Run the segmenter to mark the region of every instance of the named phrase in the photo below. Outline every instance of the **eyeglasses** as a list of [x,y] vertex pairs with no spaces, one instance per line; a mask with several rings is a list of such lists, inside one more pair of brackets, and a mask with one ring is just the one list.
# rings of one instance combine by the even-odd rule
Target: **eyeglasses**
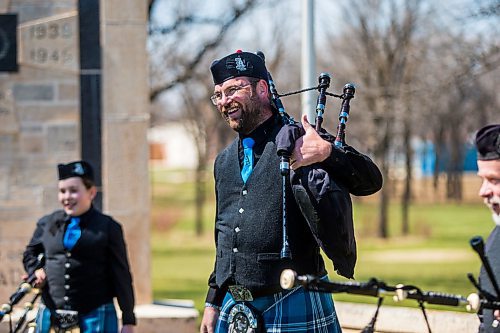
[[222,96],[224,95],[228,98],[234,96],[247,87],[253,84],[253,82],[240,86],[231,86],[227,88],[222,92],[217,92],[213,94],[210,98],[212,102],[215,106],[222,100]]

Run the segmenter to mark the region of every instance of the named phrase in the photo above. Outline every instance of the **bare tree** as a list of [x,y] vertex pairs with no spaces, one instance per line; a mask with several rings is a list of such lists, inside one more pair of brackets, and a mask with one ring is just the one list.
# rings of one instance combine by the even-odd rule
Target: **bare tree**
[[[206,65],[206,56],[220,45],[229,29],[247,14],[256,6],[258,0],[246,0],[240,4],[227,5],[225,9],[225,15],[206,16],[195,11],[197,6],[187,7],[174,18],[174,22],[167,26],[161,26],[151,25],[149,35],[153,44],[150,49],[154,67],[151,70],[153,79],[150,96],[153,102],[159,94],[187,81],[194,76],[199,67]],[[174,46],[189,32],[206,30],[210,31],[202,41],[196,43],[194,51],[190,46],[187,50]],[[166,37],[170,39],[169,48],[165,48],[164,42]],[[154,8],[154,3],[160,0],[153,0],[150,8]],[[173,71],[173,75],[166,74]],[[154,46],[158,48],[153,50]]]
[[386,182],[380,193],[380,203],[378,235],[383,238],[388,237],[388,216],[387,211],[390,193],[389,179],[389,155],[393,141],[396,112],[396,106],[401,96],[401,87],[407,65],[408,57],[414,41],[415,30],[419,19],[420,1],[414,0],[401,3],[397,1],[349,1],[349,7],[345,11],[347,30],[350,31],[349,39],[343,41],[351,46],[350,58],[356,63],[357,76],[364,89],[364,102],[373,122],[373,147],[374,154]]
[[[433,74],[432,78],[433,82],[427,82],[432,88],[433,100],[435,107],[428,114],[435,135],[436,159],[434,178],[434,185],[437,189],[440,170],[444,169],[446,173],[446,198],[453,200],[462,200],[462,185],[463,165],[467,135],[486,123],[492,114],[489,110],[498,105],[498,101],[491,95],[496,93],[482,82],[488,81],[489,73],[497,70],[500,63],[498,42],[494,34],[484,37],[479,34],[471,34],[469,27],[481,24],[479,16],[469,15],[466,10],[462,17],[456,19],[461,25],[441,25],[434,30],[439,33],[434,35],[434,45],[431,49],[431,53],[429,66]],[[463,27],[458,30],[456,26]]]
[[[207,171],[210,158],[234,135],[221,119],[217,111],[211,104],[209,98],[213,91],[213,85],[209,72],[210,62],[216,58],[216,52],[227,42],[226,37],[259,6],[273,6],[280,1],[247,0],[224,2],[224,12],[209,12],[195,1],[169,2],[169,17],[166,23],[158,23],[153,17],[160,4],[167,1],[153,0],[149,2],[150,18],[149,43],[151,85],[150,98],[154,105],[161,105],[152,116],[153,121],[160,122],[176,114],[193,138],[196,145],[197,161],[195,176],[195,228],[197,236],[203,234],[203,207],[206,196]],[[268,67],[273,68],[280,60],[279,44],[277,40],[275,56],[269,58]]]
[[[176,3],[177,7],[171,10],[175,14],[167,24],[160,25],[152,20],[155,8],[161,2],[158,0],[150,0],[149,5],[150,22],[149,41],[151,83],[150,100],[154,103],[160,103],[164,106],[155,109],[163,113],[166,107],[171,111],[175,108],[177,113],[192,136],[196,145],[197,157],[197,164],[195,174],[195,229],[197,235],[201,235],[203,231],[203,207],[206,197],[207,169],[208,157],[211,152],[209,148],[209,133],[216,133],[215,137],[227,141],[226,129],[220,126],[218,115],[211,107],[209,100],[211,83],[208,76],[209,59],[213,59],[212,52],[217,49],[230,29],[235,25],[257,5],[258,1],[254,0],[248,0],[227,4],[223,15],[201,13],[197,11],[198,6],[184,2]],[[152,119],[160,121],[165,117],[154,113]],[[180,40],[185,40],[186,48],[178,46]],[[167,101],[162,102],[162,95]],[[204,34],[196,33],[204,30]]]
[[[392,171],[400,155],[404,156],[405,179],[401,201],[403,217],[401,230],[404,235],[409,232],[409,207],[412,195],[412,166],[413,154],[411,139],[416,135],[433,139],[435,150],[439,156],[436,160],[435,183],[437,187],[439,170],[447,168],[448,189],[451,197],[460,198],[464,147],[467,136],[477,124],[492,118],[490,109],[496,105],[494,90],[490,90],[482,83],[489,73],[498,67],[498,44],[494,33],[482,38],[472,35],[462,36],[456,20],[440,20],[440,11],[424,0],[407,1],[373,0],[369,1],[350,1],[344,12],[343,33],[330,35],[331,53],[343,57],[343,64],[348,72],[359,84],[359,95],[355,101],[366,109],[358,119],[352,116],[350,129],[364,138],[359,141],[367,151],[372,151],[383,173],[385,184],[380,194],[379,226],[378,235],[387,238],[387,206],[395,188],[392,184]],[[449,156],[446,165],[441,165],[445,151]],[[473,112],[478,116],[468,120]],[[484,31],[496,31],[494,27]],[[481,111],[471,111],[480,107]]]
[[[435,178],[436,187],[445,152],[453,156],[453,162],[445,165],[449,169],[447,179],[450,197],[459,198],[461,191],[461,164],[463,160],[462,148],[468,134],[480,125],[492,120],[499,103],[496,91],[500,49],[495,25],[473,36],[468,28],[467,35],[447,22],[441,23],[436,14],[441,11],[430,12],[431,1],[423,0],[351,0],[343,14],[344,22],[338,25],[332,24],[330,19],[320,30],[326,34],[330,49],[318,53],[318,69],[329,72],[330,66],[335,65],[335,79],[356,83],[358,90],[350,119],[348,138],[364,151],[373,154],[383,173],[385,185],[380,194],[380,207],[378,219],[378,233],[380,237],[388,237],[388,210],[389,198],[394,195],[391,176],[394,161],[404,155],[405,186],[401,200],[403,214],[402,233],[406,234],[409,229],[409,207],[412,195],[413,152],[410,139],[415,136],[432,138],[437,156]],[[199,3],[188,0],[180,2],[168,2],[169,6],[167,23],[153,19],[162,0],[150,0],[149,5],[151,21],[148,45],[150,54],[151,98],[156,110],[152,115],[153,122],[164,121],[164,115],[176,115],[184,120],[196,143],[198,156],[196,201],[199,206],[204,200],[204,184],[208,160],[234,136],[208,102],[212,87],[208,70],[211,61],[226,44],[236,41],[232,32],[239,31],[241,22],[256,22],[249,17],[264,6],[282,5],[283,1],[235,0],[225,3],[225,11],[213,13],[199,9]],[[280,19],[271,15],[265,30],[259,26],[261,33],[252,34],[256,45],[261,45],[266,54],[267,67],[272,72],[280,93],[305,88],[300,86],[299,55],[295,48],[299,41],[294,26],[284,27],[289,18]],[[498,0],[482,1],[484,10],[466,16],[469,21],[498,18]],[[300,112],[298,95],[284,99],[286,110],[296,118]],[[325,118],[325,127],[336,128],[336,111],[334,116]],[[196,212],[196,232],[201,234],[201,207]]]

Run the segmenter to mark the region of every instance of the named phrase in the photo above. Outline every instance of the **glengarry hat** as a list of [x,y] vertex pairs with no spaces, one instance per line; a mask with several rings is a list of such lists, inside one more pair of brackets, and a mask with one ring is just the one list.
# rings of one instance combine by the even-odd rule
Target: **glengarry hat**
[[475,143],[477,150],[477,160],[493,160],[500,159],[500,124],[492,124],[484,127],[479,130],[476,135]]
[[92,167],[88,162],[82,161],[75,161],[67,164],[58,164],[58,174],[59,180],[62,180],[73,177],[78,177],[88,179],[94,182],[94,175]]
[[256,54],[239,50],[234,53],[220,59],[213,61],[210,68],[213,78],[214,84],[218,85],[229,79],[243,76],[256,78],[266,80],[267,82],[267,71],[264,60]]

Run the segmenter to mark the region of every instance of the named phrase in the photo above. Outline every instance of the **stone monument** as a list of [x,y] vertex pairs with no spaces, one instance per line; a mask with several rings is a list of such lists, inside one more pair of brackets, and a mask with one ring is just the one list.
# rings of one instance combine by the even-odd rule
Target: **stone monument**
[[111,215],[123,224],[133,276],[137,306],[136,310],[140,332],[154,332],[158,325],[169,328],[171,332],[194,332],[197,313],[194,309],[168,311],[168,307],[151,305],[152,297],[150,270],[150,196],[148,166],[148,147],[146,133],[149,122],[148,68],[146,48],[147,28],[147,1],[127,0],[39,0],[35,1],[15,0],[8,1],[0,0],[0,14],[17,14],[18,68],[13,72],[0,72],[0,303],[4,303],[19,285],[23,270],[21,262],[22,253],[40,217],[58,208],[56,164],[83,158],[92,162],[97,171],[99,189],[98,206],[106,213]]

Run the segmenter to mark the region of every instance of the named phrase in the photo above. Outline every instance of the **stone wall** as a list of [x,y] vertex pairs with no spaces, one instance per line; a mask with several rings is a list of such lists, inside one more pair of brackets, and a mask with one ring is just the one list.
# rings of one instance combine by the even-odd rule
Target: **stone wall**
[[[56,163],[73,160],[79,157],[80,136],[79,127],[79,90],[78,71],[62,66],[62,58],[56,58],[56,52],[62,52],[63,48],[61,41],[70,46],[66,49],[66,56],[72,56],[72,66],[78,65],[78,53],[76,47],[78,40],[76,26],[75,1],[18,1],[0,1],[0,12],[18,13],[18,47],[19,71],[12,73],[0,73],[0,269],[0,299],[5,300],[16,288],[23,272],[21,264],[21,255],[39,217],[57,208],[57,182]],[[68,13],[74,17],[73,21],[67,18],[61,19],[59,15]],[[59,18],[47,23],[47,17]],[[62,32],[66,26],[64,37],[55,31]],[[53,70],[59,65],[63,70]],[[49,24],[52,30],[49,35]]]
[[146,44],[147,1],[127,0],[100,0],[100,24],[96,31],[101,31],[101,68],[80,70],[78,0],[0,0],[0,13],[16,13],[18,17],[18,49],[19,71],[0,74],[0,303],[4,302],[17,286],[23,273],[21,262],[22,253],[34,229],[36,221],[43,215],[59,208],[57,200],[57,175],[56,164],[82,158],[80,76],[88,73],[99,76],[101,87],[102,167],[102,207],[104,212],[113,216],[123,225],[127,242],[138,303],[150,303],[152,294],[150,278],[149,221],[150,196],[149,191],[147,129],[149,121],[149,109]]

